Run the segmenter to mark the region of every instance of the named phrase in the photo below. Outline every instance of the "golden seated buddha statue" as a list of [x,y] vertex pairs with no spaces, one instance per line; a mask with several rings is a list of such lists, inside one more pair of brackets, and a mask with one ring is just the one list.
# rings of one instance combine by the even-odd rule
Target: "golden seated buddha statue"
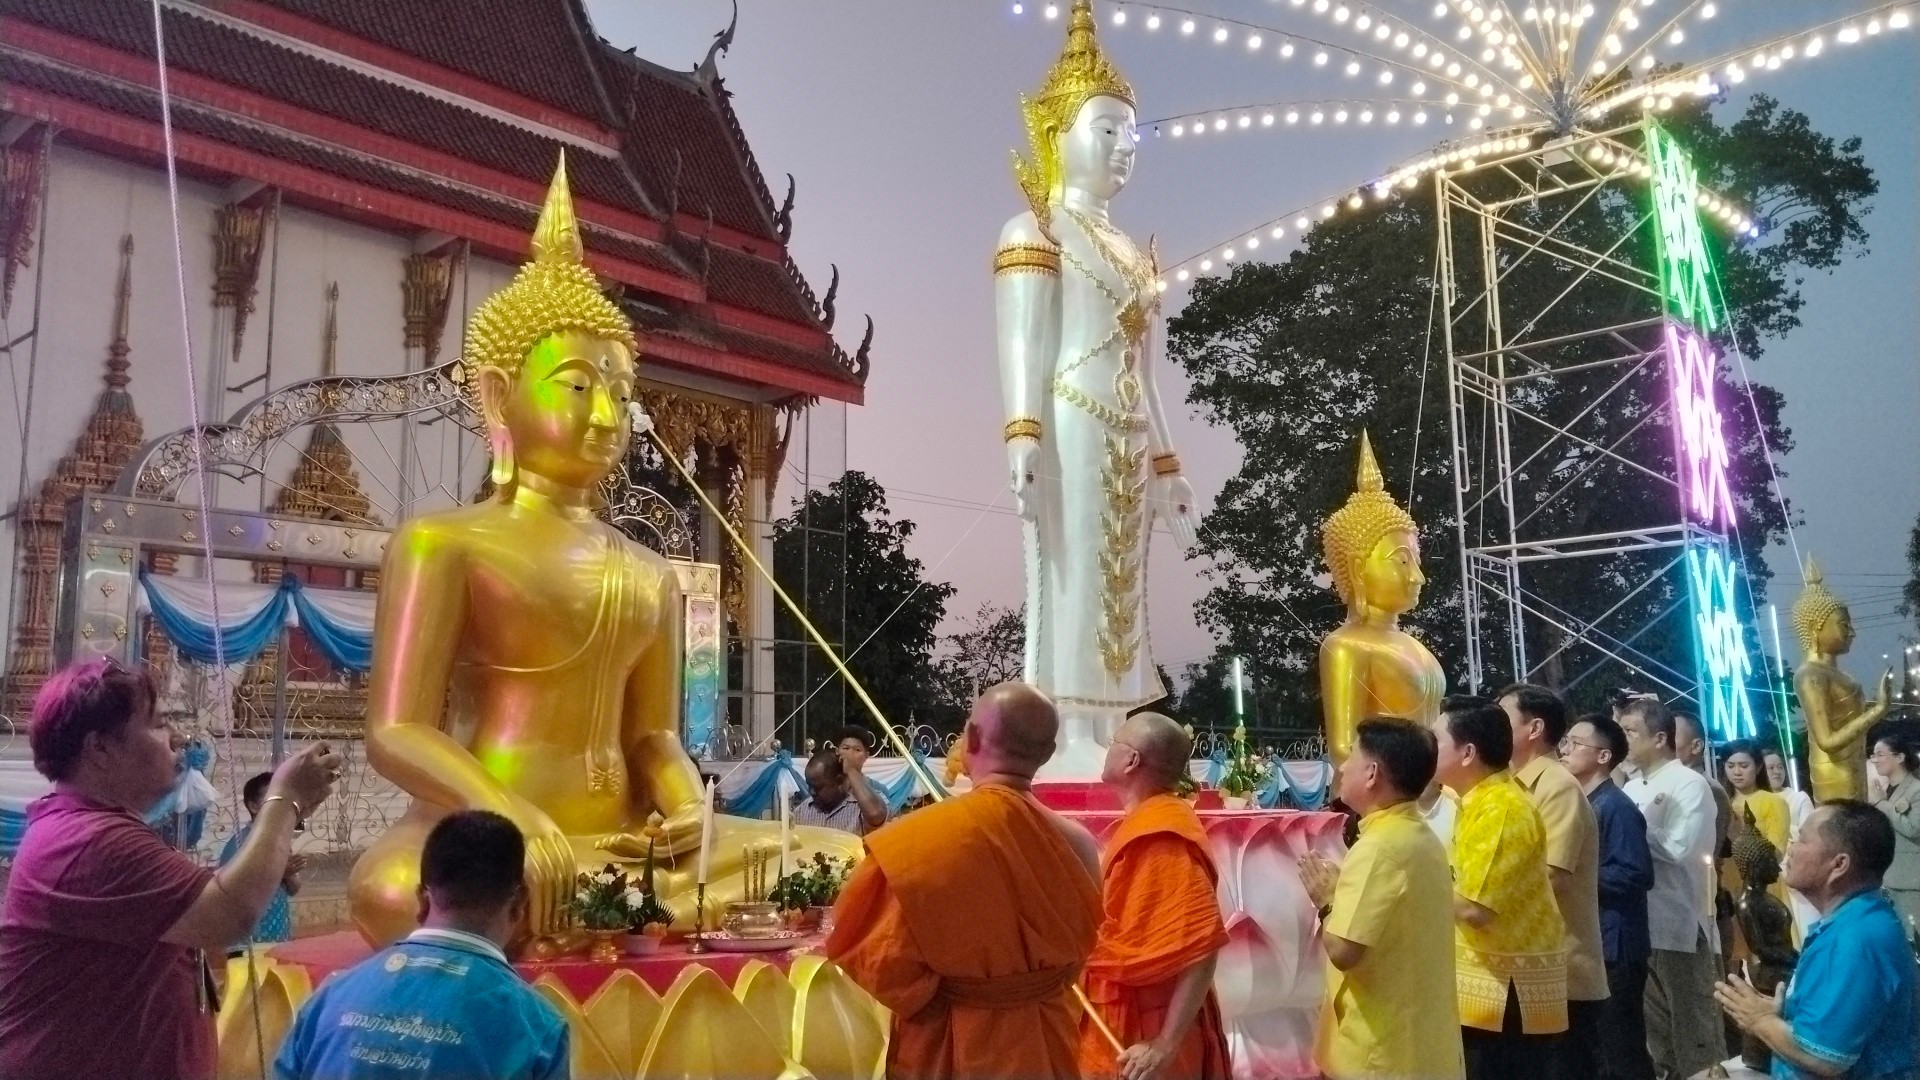
[[1365,431],[1361,435],[1357,488],[1342,508],[1329,517],[1322,530],[1325,559],[1336,591],[1348,610],[1344,622],[1323,640],[1318,658],[1327,754],[1336,767],[1350,754],[1360,720],[1373,716],[1395,716],[1426,724],[1436,718],[1446,687],[1445,675],[1429,648],[1399,627],[1399,616],[1416,606],[1425,580],[1420,568],[1420,550],[1416,522],[1384,491],[1384,481]]
[[[535,228],[531,262],[474,312],[460,369],[470,404],[485,421],[495,493],[483,503],[408,519],[390,539],[382,570],[367,711],[367,758],[377,771],[414,797],[410,810],[356,862],[348,881],[351,916],[376,947],[394,941],[415,926],[420,853],[428,831],[451,811],[485,808],[511,818],[526,836],[529,901],[523,946],[542,954],[571,944],[569,904],[577,871],[646,858],[647,817],[656,810],[666,818],[654,886],[681,928],[691,926],[703,801],[700,777],[678,736],[682,689],[682,603],[675,573],[665,559],[596,518],[596,487],[624,458],[632,428],[628,410],[635,391],[637,343],[628,318],[603,296],[583,257],[562,158]],[[722,815],[715,823],[706,911],[709,928],[726,902],[741,899],[743,852],[778,847],[778,825]],[[832,830],[794,828],[798,853],[858,854],[859,838]]]

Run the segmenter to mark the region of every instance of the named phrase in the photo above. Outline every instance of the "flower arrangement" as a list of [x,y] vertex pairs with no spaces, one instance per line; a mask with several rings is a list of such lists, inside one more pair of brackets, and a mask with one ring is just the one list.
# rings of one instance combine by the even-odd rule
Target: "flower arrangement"
[[597,873],[580,872],[576,878],[576,890],[570,905],[572,914],[582,927],[590,931],[625,931],[632,925],[636,904],[629,902],[629,895],[640,897],[640,891],[630,883],[626,873],[610,863]]
[[837,858],[816,851],[811,862],[778,881],[767,897],[769,901],[778,904],[783,911],[802,910],[812,907],[829,907],[836,901],[853,868],[853,860]]
[[1236,798],[1247,798],[1266,781],[1266,771],[1263,761],[1250,753],[1247,748],[1244,728],[1237,728],[1234,734],[1233,751],[1227,762],[1227,767],[1217,786],[1224,796]]

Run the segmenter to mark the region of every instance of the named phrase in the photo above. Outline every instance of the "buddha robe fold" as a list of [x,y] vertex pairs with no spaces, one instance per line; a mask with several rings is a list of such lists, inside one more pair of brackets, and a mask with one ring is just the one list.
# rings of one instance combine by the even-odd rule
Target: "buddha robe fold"
[[1099,921],[1099,893],[1086,862],[1067,839],[1063,823],[1027,794],[988,784],[895,821],[866,838],[868,855],[843,889],[826,949],[830,958],[893,1013],[886,1075],[907,1080],[1063,1080],[1078,1076],[1071,988],[1093,946]]
[[[1117,826],[1102,854],[1104,910],[1097,943],[1083,976],[1088,998],[1123,1047],[1155,1039],[1162,1029],[1181,973],[1226,946],[1228,938],[1216,895],[1217,874],[1200,820],[1185,802],[1168,794],[1144,800]],[[1218,1003],[1209,989],[1200,1011],[1159,1075],[1184,1080],[1225,1080],[1231,1071]],[[1115,1050],[1089,1019],[1081,1019],[1079,1061],[1083,1077],[1113,1077],[1118,1062]]]

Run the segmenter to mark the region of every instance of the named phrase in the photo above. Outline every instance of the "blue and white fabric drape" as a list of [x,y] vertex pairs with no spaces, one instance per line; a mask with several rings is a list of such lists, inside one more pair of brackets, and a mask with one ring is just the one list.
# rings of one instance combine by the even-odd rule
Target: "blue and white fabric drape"
[[[276,585],[219,582],[221,644],[228,664],[248,663],[277,640],[282,627],[300,627],[318,650],[337,668],[362,673],[370,668],[376,594],[367,591],[321,589],[305,586],[290,575]],[[208,581],[151,574],[141,570],[142,606],[169,640],[188,658],[203,664],[216,663],[213,591]]]

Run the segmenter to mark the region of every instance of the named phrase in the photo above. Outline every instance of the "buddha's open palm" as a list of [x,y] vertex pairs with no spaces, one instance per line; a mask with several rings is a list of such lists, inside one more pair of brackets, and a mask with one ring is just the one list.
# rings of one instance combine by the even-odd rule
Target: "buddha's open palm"
[[[702,806],[697,800],[661,822],[662,834],[653,853],[660,858],[674,858],[697,849],[701,840]],[[619,860],[638,862],[648,857],[650,840],[644,830],[635,830],[613,834],[601,840],[596,846]]]
[[1182,475],[1178,473],[1162,477],[1156,477],[1153,483],[1153,511],[1166,523],[1183,552],[1191,550],[1197,541],[1198,513],[1195,496],[1191,483]]

